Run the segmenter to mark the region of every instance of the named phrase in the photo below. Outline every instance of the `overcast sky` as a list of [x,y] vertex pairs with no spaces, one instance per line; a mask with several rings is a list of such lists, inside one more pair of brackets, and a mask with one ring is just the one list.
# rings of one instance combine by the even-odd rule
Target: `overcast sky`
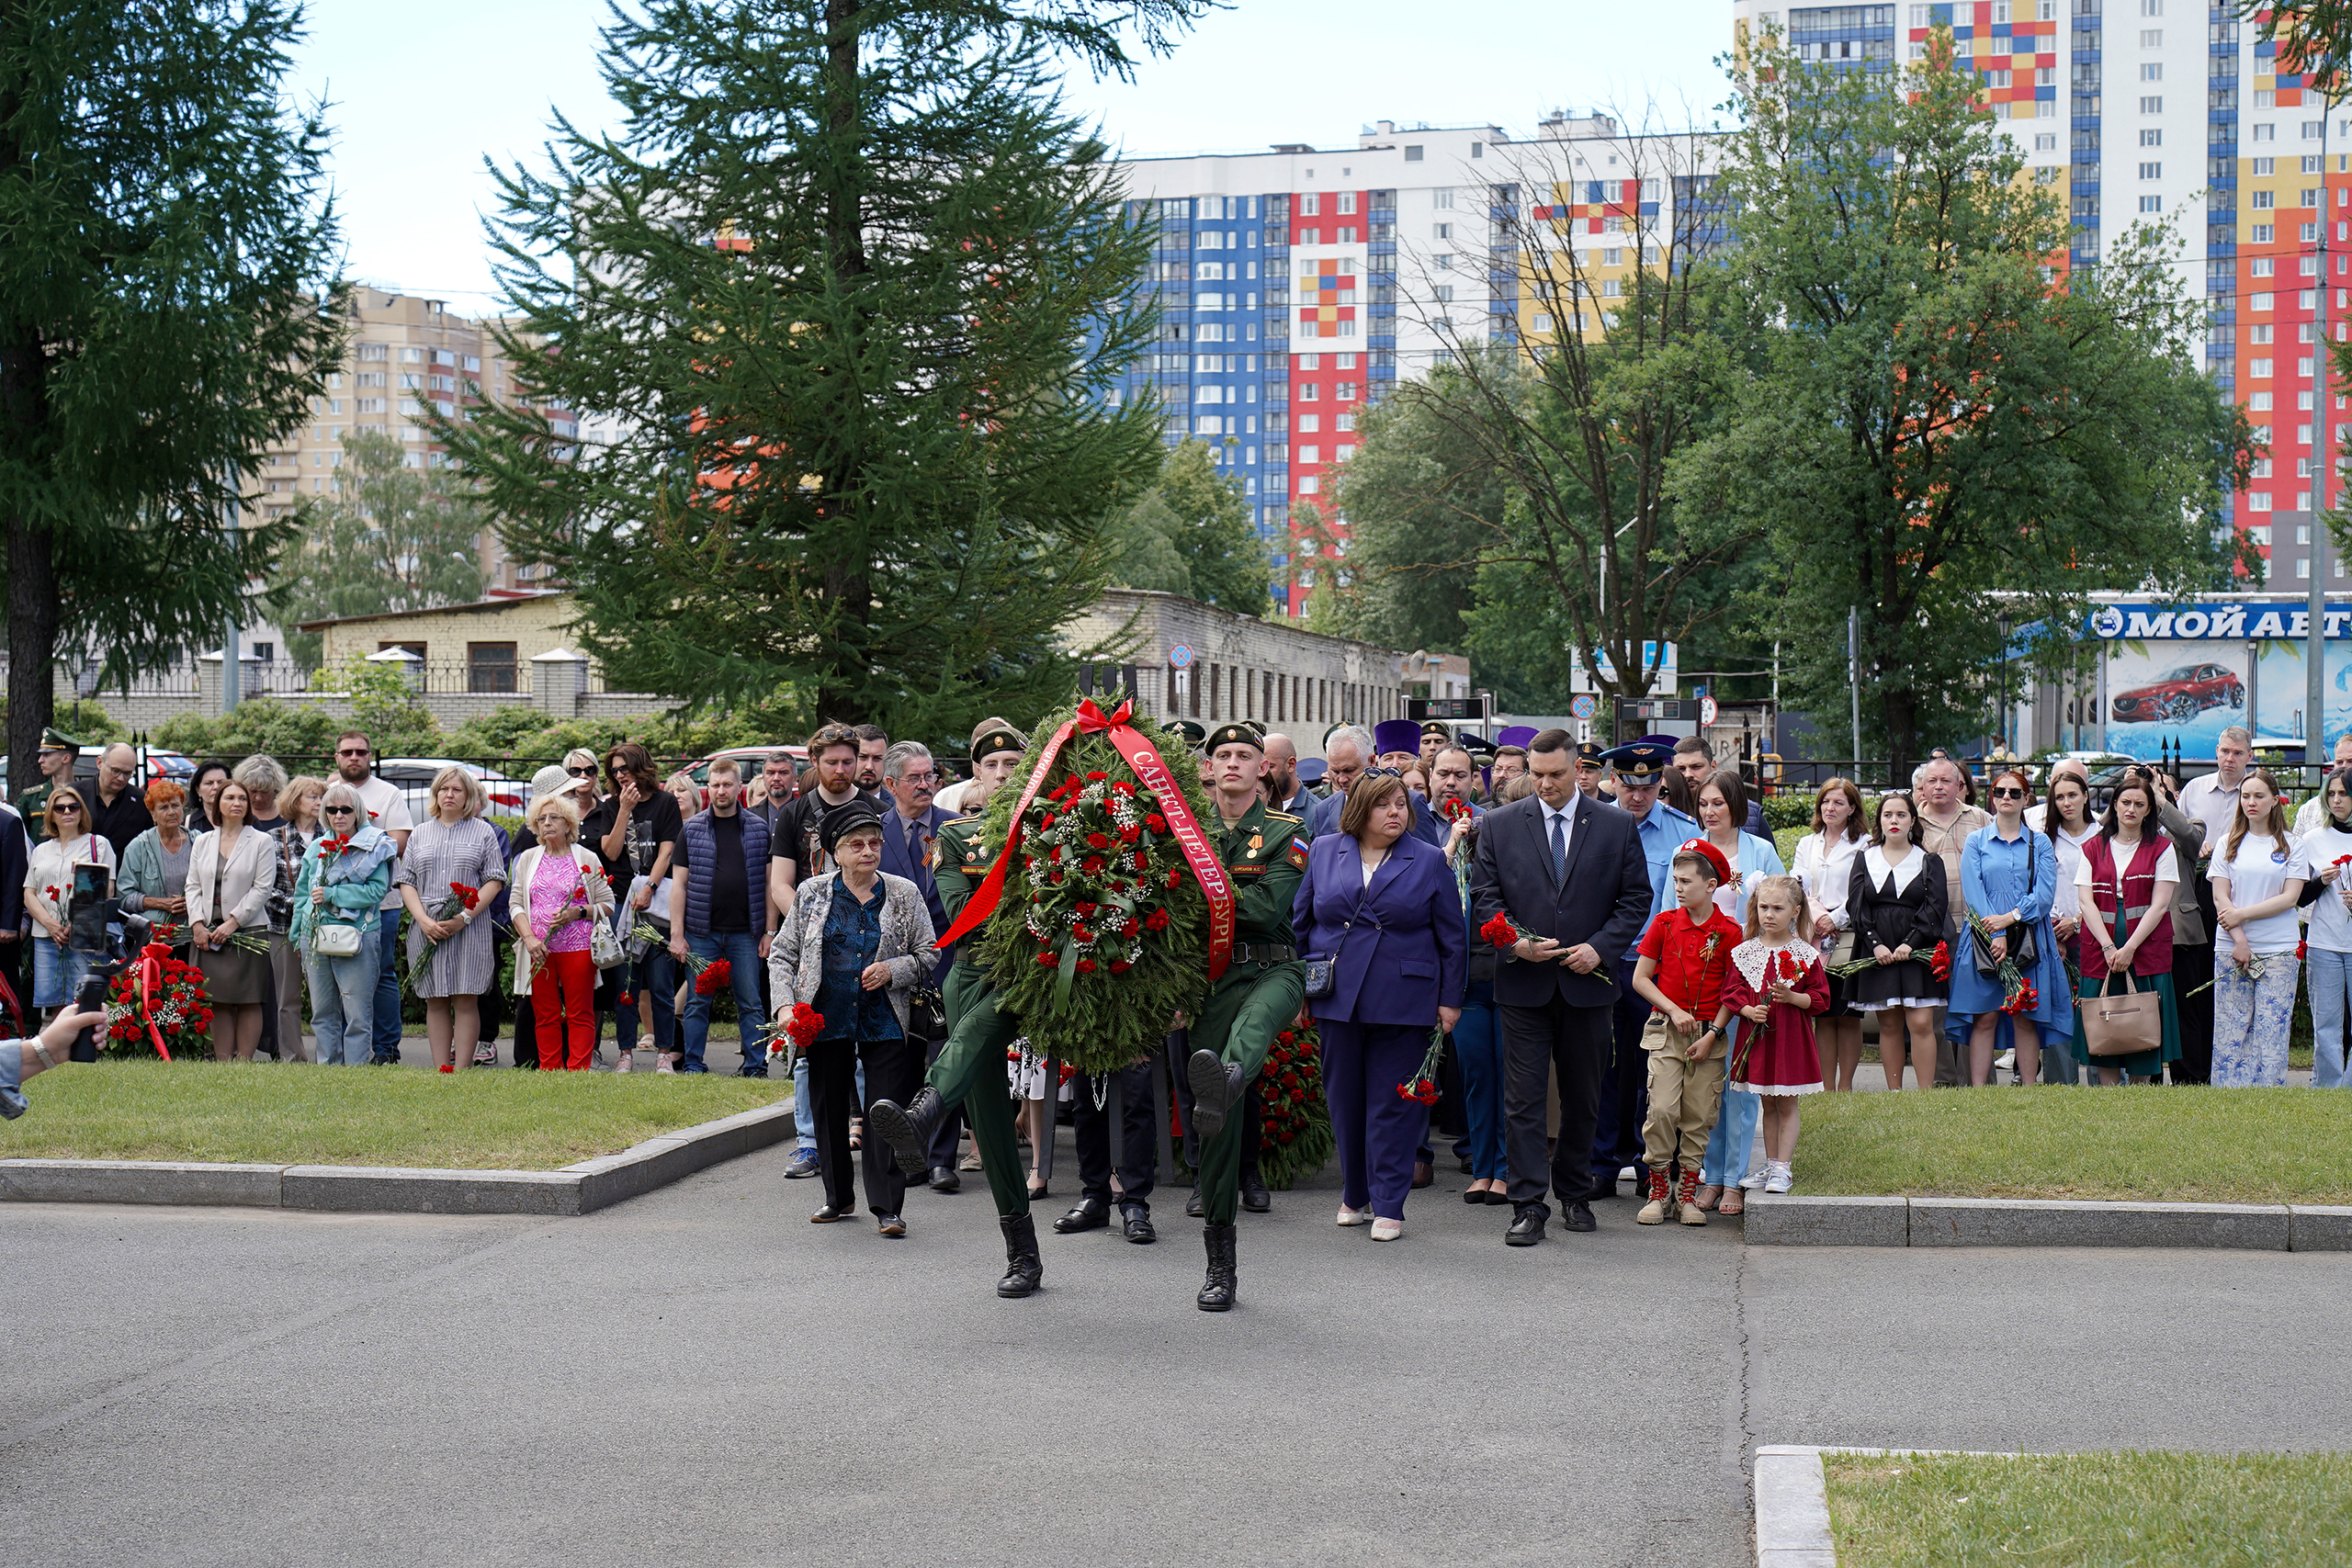
[[[1664,128],[1711,122],[1725,90],[1714,59],[1728,45],[1730,6],[1719,0],[1498,0],[1459,14],[1429,0],[1354,0],[1347,6],[1300,0],[1243,0],[1203,24],[1170,58],[1143,65],[1134,85],[1072,80],[1069,97],[1080,112],[1099,116],[1112,142],[1131,153],[1260,150],[1277,141],[1343,147],[1369,122],[1495,123],[1523,131],[1549,109],[1614,106],[1634,124],[1650,105]],[[297,59],[295,90],[327,97],[335,135],[333,164],[355,278],[398,291],[445,299],[469,314],[493,308],[490,258],[479,220],[492,200],[482,158],[544,164],[542,142],[552,109],[584,126],[603,126],[612,111],[595,65],[602,6],[582,0],[413,0],[392,10],[346,0],[311,0],[311,35]]]

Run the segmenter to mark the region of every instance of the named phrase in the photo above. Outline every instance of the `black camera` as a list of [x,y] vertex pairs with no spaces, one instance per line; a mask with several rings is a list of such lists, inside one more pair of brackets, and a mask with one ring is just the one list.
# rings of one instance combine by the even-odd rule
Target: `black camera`
[[[105,1011],[113,980],[130,969],[152,935],[153,922],[143,915],[122,910],[107,926],[108,956],[90,964],[76,997],[77,1011]],[[78,1064],[98,1060],[96,1025],[80,1030],[70,1045],[69,1059]]]

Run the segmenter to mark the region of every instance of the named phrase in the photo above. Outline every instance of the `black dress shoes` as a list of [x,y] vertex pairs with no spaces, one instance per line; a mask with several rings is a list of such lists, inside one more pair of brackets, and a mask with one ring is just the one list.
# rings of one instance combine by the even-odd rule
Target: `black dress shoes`
[[829,1203],[817,1210],[810,1217],[810,1224],[828,1224],[836,1223],[850,1216],[854,1211],[853,1206],[836,1207]]
[[1544,1233],[1546,1218],[1543,1211],[1537,1207],[1530,1206],[1520,1209],[1506,1234],[1506,1244],[1514,1247],[1532,1247],[1542,1241]]
[[1122,1205],[1125,1238],[1131,1244],[1147,1245],[1156,1242],[1156,1231],[1150,1219],[1148,1206],[1141,1203]]
[[953,1194],[960,1190],[960,1176],[952,1166],[934,1166],[929,1171],[929,1186],[935,1193]]
[[1417,1160],[1414,1165],[1411,1179],[1411,1190],[1425,1189],[1433,1183],[1434,1176],[1432,1165],[1429,1162]]
[[1199,1189],[1196,1185],[1189,1194],[1184,1210],[1186,1216],[1193,1218],[1202,1218],[1204,1214],[1202,1200]]
[[1564,1228],[1571,1233],[1589,1233],[1596,1229],[1596,1222],[1589,1203],[1581,1201],[1570,1201],[1565,1205]]
[[1087,1196],[1064,1215],[1054,1222],[1053,1228],[1057,1234],[1076,1234],[1105,1226],[1108,1222],[1107,1206],[1096,1199]]
[[1255,1168],[1246,1168],[1240,1172],[1239,1186],[1239,1200],[1242,1208],[1253,1213],[1267,1213],[1271,1209],[1271,1191]]
[[900,1238],[906,1235],[906,1227],[901,1217],[894,1213],[876,1215],[878,1234],[883,1237]]

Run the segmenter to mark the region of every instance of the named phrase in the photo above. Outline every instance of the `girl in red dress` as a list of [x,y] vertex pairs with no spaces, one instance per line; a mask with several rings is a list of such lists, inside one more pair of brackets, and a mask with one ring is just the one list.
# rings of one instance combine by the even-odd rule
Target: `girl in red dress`
[[1730,1089],[1759,1095],[1768,1170],[1764,1191],[1786,1194],[1792,1186],[1792,1159],[1800,1125],[1798,1097],[1821,1091],[1823,1085],[1813,1020],[1828,1008],[1830,993],[1819,952],[1794,933],[1805,900],[1800,885],[1791,876],[1770,876],[1758,883],[1747,910],[1747,940],[1734,950],[1724,984],[1724,998],[1744,1021],[1738,1053],[1732,1065]]

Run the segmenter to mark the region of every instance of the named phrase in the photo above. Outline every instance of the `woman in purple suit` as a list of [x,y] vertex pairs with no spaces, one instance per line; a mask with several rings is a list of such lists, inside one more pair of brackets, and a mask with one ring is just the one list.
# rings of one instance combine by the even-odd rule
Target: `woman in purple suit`
[[1402,782],[1395,774],[1366,774],[1350,789],[1338,831],[1315,840],[1295,904],[1294,925],[1302,956],[1330,958],[1335,979],[1329,994],[1307,1000],[1322,1034],[1324,1075],[1343,1183],[1339,1225],[1371,1224],[1374,1240],[1396,1240],[1426,1115],[1424,1104],[1407,1097],[1436,1026],[1451,1031],[1459,1019],[1466,976],[1466,937],[1459,890],[1442,851],[1411,835],[1412,802]]

